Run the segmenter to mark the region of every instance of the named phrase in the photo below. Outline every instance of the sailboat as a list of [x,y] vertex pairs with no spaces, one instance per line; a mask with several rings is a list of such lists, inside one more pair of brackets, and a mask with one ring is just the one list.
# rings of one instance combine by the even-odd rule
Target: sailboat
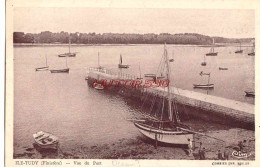
[[35,68],[35,71],[44,71],[49,70],[49,66],[47,64],[47,56],[45,54],[46,62],[45,60],[46,64],[46,65],[42,67]]
[[69,38],[69,52],[67,53],[60,54],[57,56],[62,57],[75,57],[76,56],[76,52],[72,53],[71,51],[70,53],[71,41],[70,36]]
[[204,60],[201,64],[202,66],[206,66],[207,64],[205,61],[205,54],[204,56]]
[[217,56],[218,52],[214,52],[214,44],[215,46],[214,37],[213,40],[213,44],[209,53],[206,53],[206,56]]
[[[170,89],[171,81],[167,89],[167,97],[163,98],[162,106],[159,110],[160,115],[160,119],[152,116],[148,117],[147,116],[145,120],[139,120],[141,121],[135,120],[134,124],[139,131],[147,137],[153,140],[158,141],[163,143],[174,144],[188,145],[189,144],[189,140],[193,141],[194,133],[191,132],[189,127],[181,123],[180,122],[175,101],[171,99],[171,87]],[[166,46],[165,44],[164,48],[163,62],[161,65],[167,67],[165,68],[158,68],[160,69],[167,70],[163,72],[165,72],[168,80],[169,79],[170,81],[170,61],[168,57]],[[169,105],[167,107],[168,111],[168,115],[167,119],[164,118],[165,102]]]
[[253,43],[253,48],[251,53],[248,53],[249,56],[255,56],[255,43]]
[[210,84],[209,81],[210,83],[210,73],[203,73],[203,72],[202,70],[200,74],[201,76],[204,75],[208,75],[208,83],[207,84],[193,84],[193,88],[210,89],[213,89],[214,88],[214,84]]
[[120,53],[120,58],[118,66],[118,68],[129,68],[129,65],[123,65],[122,62],[122,55]]
[[243,53],[243,50],[241,48],[241,42],[240,45],[240,49],[234,52],[237,53]]
[[[98,90],[103,90],[104,88],[104,86],[102,84],[98,83],[94,83],[93,87]],[[103,67],[100,66],[100,62],[99,51],[98,54],[98,69],[97,67],[98,71],[102,72],[103,68]],[[99,74],[98,76],[98,81],[99,79]]]
[[69,73],[69,69],[67,65],[67,56],[66,58],[66,68],[60,69],[55,69],[49,71],[52,73]]

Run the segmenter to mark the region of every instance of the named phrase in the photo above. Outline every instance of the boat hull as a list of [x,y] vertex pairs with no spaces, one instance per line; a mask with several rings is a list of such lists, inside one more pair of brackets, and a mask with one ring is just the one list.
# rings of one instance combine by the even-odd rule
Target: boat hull
[[255,92],[245,91],[246,95],[246,96],[251,97],[255,97]]
[[33,137],[35,141],[35,144],[42,149],[54,149],[54,150],[58,149],[58,138],[55,136],[51,134],[44,132],[40,131],[40,132],[33,134]]
[[129,65],[126,65],[118,64],[118,68],[129,68]]
[[67,69],[62,69],[54,70],[50,70],[51,73],[69,73],[69,68],[65,68]]
[[211,53],[207,53],[206,56],[217,56],[218,52],[213,52]]
[[247,54],[250,56],[255,56],[255,52],[253,52],[251,53]]
[[243,50],[237,50],[239,51],[235,51],[235,53],[243,53]]
[[76,53],[66,53],[58,55],[60,57],[75,57],[76,55]]
[[223,68],[219,67],[219,70],[228,70],[228,68]]
[[206,62],[202,62],[201,64],[202,66],[206,66],[207,63]]
[[198,85],[200,84],[193,84],[194,89],[195,88],[208,89],[213,89],[214,88],[214,84]]
[[44,71],[49,70],[49,66],[45,66],[47,67],[43,67],[35,68],[35,71]]
[[95,86],[94,84],[94,88],[98,90],[103,90],[104,88],[104,86],[100,84],[96,84]]
[[157,138],[157,141],[165,143],[172,144],[188,145],[189,143],[188,139],[190,139],[192,142],[194,137],[193,133],[186,132],[182,131],[168,131],[156,129],[149,127],[144,126],[138,123],[134,123],[134,124],[142,134],[149,138],[153,140],[156,140]]

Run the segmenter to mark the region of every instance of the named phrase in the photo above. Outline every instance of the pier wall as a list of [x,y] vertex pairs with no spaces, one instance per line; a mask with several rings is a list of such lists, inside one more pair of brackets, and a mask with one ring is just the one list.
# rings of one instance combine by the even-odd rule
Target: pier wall
[[[170,98],[175,100],[181,119],[189,117],[206,120],[207,121],[212,121],[232,126],[239,127],[247,129],[254,129],[255,122],[254,111],[255,108],[254,105],[233,100],[214,96],[187,90],[178,89],[174,87],[171,87],[171,94]],[[155,104],[154,108],[158,107],[161,103],[161,99],[167,96],[167,88],[126,88],[122,85],[117,86],[119,87],[112,86],[108,88],[105,88],[105,91],[112,91],[121,95],[132,99],[141,104],[144,101],[149,101],[144,103],[149,107],[153,102],[154,96],[156,96]],[[88,79],[88,83],[91,87],[96,80],[107,80],[108,82],[112,79],[134,79],[137,77],[129,75],[118,73],[112,73],[112,71],[107,70],[103,70],[91,69],[89,73]],[[165,112],[166,116],[168,112]]]

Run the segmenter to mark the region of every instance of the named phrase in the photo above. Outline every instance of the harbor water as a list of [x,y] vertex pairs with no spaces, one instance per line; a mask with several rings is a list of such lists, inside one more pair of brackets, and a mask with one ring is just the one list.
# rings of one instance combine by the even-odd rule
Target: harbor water
[[[70,69],[70,73],[60,73],[54,74],[47,71],[42,71],[36,72],[34,68],[45,66],[45,56],[47,56],[48,65],[50,69],[66,68],[66,58],[60,58],[56,55],[63,53],[68,52],[68,46],[14,46],[14,151],[20,147],[28,147],[32,145],[33,141],[32,134],[41,130],[53,133],[61,139],[60,142],[62,150],[70,150],[76,147],[117,142],[120,138],[132,138],[140,135],[137,130],[131,122],[125,120],[128,114],[136,111],[138,106],[129,104],[129,101],[115,94],[110,94],[99,91],[89,87],[85,79],[87,67],[96,67],[98,64],[98,51],[99,53],[100,65],[117,71],[120,53],[123,58],[123,64],[130,64],[130,69],[122,69],[122,72],[138,76],[147,73],[156,73],[161,58],[163,54],[163,45],[104,45],[100,46],[71,46],[71,52],[79,52],[76,57],[67,58],[67,64]],[[207,93],[207,90],[193,89],[193,84],[203,84],[208,82],[207,76],[202,77],[198,74],[202,71],[206,73],[210,72],[210,83],[214,83],[214,89],[208,91],[208,94],[244,102],[254,104],[254,98],[245,96],[245,90],[254,90],[255,82],[254,72],[255,64],[254,56],[246,55],[251,51],[251,47],[243,47],[244,53],[240,54],[233,53],[239,48],[232,46],[220,47],[216,47],[214,51],[218,52],[218,56],[206,56],[207,66],[201,66],[205,53],[209,52],[210,47],[173,45],[167,45],[168,54],[174,61],[171,68],[172,72],[172,81],[174,86],[178,88],[197,91],[203,93]],[[228,68],[228,70],[219,70],[219,67]]]

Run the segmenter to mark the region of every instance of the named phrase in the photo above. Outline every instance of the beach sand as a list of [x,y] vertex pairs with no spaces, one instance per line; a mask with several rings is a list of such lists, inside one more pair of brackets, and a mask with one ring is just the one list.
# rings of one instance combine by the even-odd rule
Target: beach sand
[[[225,141],[225,142],[204,136],[195,134],[195,138],[193,155],[188,156],[187,152],[187,148],[174,145],[167,145],[160,143],[156,149],[153,141],[144,136],[140,133],[136,138],[131,139],[127,139],[123,138],[114,143],[98,145],[88,146],[82,146],[75,148],[70,151],[62,151],[62,148],[55,152],[45,151],[40,150],[32,146],[31,148],[25,147],[20,147],[14,154],[14,158],[21,159],[26,159],[24,158],[33,159],[156,159],[177,160],[186,159],[193,160],[198,159],[199,142],[202,142],[202,147],[205,147],[206,151],[206,160],[216,160],[218,149],[223,153],[225,148],[229,151],[229,159],[234,160],[255,160],[255,140],[254,131],[236,128],[231,129],[217,130],[207,131],[206,134],[208,135]],[[251,155],[249,157],[241,158],[237,158],[231,155],[233,151],[237,150],[239,141],[243,141],[247,139],[246,147],[244,147],[244,151]]]

